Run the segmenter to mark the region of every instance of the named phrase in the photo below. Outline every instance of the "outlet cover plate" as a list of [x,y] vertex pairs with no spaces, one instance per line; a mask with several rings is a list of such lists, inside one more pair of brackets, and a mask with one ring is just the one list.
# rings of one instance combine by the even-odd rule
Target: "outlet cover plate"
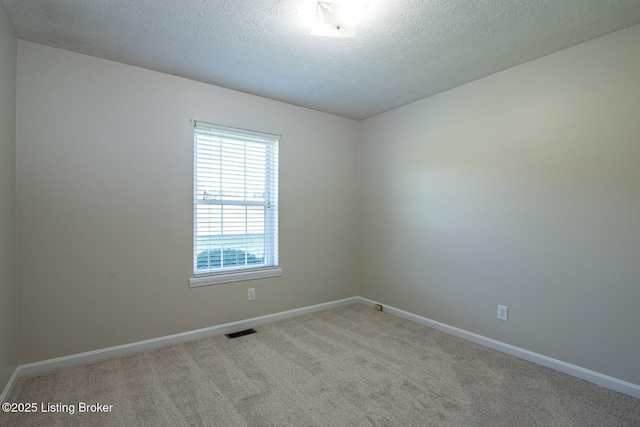
[[497,318],[500,320],[507,321],[508,319],[508,306],[500,305],[498,305],[497,314]]

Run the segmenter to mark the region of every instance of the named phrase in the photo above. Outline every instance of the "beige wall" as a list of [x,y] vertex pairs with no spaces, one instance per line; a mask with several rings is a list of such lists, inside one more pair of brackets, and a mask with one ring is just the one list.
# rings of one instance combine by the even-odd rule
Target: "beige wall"
[[[361,295],[454,326],[640,385],[640,341],[637,336],[640,322],[640,26],[635,26],[499,73],[364,121],[360,161]],[[496,320],[497,304],[509,305],[509,322]]]
[[[359,122],[176,77],[22,41],[18,43],[17,176],[20,364],[172,334],[357,295],[357,277],[357,168]],[[280,134],[280,259],[283,277],[188,289],[192,265],[192,119]],[[256,301],[247,302],[248,287],[256,287]]]
[[17,365],[18,338],[17,333],[16,295],[15,240],[15,150],[16,145],[15,130],[16,104],[16,68],[17,40],[11,24],[0,5],[0,391],[5,386]]

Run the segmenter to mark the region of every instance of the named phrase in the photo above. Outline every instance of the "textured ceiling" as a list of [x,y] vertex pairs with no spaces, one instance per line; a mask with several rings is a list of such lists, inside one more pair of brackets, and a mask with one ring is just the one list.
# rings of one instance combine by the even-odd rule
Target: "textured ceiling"
[[314,0],[0,0],[18,35],[22,39],[176,75],[355,119],[362,119],[437,93],[510,67],[640,22],[640,0],[370,0],[367,13],[355,38],[324,38],[309,35],[315,10]]

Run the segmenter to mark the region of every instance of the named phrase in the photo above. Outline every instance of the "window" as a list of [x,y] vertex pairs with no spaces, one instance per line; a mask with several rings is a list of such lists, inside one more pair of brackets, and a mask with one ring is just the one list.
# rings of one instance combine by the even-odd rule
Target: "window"
[[190,281],[190,286],[199,286],[282,275],[278,265],[278,147],[280,136],[220,126],[194,121],[194,241],[193,266],[194,276]]

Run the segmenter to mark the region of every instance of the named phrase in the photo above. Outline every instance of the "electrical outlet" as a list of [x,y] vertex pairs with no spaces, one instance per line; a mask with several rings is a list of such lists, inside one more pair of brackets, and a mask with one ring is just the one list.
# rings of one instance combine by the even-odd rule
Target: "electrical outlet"
[[250,301],[255,300],[255,288],[249,288],[248,291],[248,300]]
[[507,321],[508,319],[508,306],[500,305],[498,305],[497,314],[497,318],[500,320]]

